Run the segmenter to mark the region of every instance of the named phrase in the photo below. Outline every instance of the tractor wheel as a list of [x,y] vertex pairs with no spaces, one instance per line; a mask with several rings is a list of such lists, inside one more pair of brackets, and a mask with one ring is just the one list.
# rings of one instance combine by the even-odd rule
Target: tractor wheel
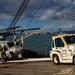
[[73,64],[75,64],[75,55],[73,58]]
[[59,64],[60,64],[59,58],[56,54],[55,56],[54,54],[53,59],[54,64],[58,65]]

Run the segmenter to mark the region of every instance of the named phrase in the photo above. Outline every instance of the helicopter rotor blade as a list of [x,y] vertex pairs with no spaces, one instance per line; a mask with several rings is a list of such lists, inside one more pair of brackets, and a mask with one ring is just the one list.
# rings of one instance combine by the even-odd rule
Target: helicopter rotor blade
[[22,26],[16,26],[14,27],[7,28],[0,30],[0,31],[9,30],[13,30]]
[[17,30],[18,32],[22,32],[32,30],[38,30],[42,28],[29,28],[31,29],[27,29]]

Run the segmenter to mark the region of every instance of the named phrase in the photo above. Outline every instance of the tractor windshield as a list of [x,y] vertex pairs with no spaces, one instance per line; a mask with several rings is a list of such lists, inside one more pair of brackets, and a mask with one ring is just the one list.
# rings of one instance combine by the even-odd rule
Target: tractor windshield
[[64,36],[65,41],[66,39],[67,44],[74,44],[75,42],[75,36],[73,35],[71,36]]

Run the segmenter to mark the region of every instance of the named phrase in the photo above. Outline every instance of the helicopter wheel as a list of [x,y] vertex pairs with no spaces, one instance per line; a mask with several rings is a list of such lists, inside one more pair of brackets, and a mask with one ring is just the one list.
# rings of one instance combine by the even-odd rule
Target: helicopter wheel
[[2,64],[6,62],[5,60],[1,58],[0,60],[0,64],[1,62]]

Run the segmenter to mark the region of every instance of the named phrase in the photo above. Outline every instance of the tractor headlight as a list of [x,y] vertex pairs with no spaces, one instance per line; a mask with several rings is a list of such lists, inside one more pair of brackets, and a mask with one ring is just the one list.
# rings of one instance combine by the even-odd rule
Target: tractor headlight
[[69,49],[71,50],[75,48],[74,46],[70,46]]
[[66,50],[62,50],[62,53],[65,54],[67,53]]
[[75,50],[72,50],[72,54],[74,55],[75,54]]

